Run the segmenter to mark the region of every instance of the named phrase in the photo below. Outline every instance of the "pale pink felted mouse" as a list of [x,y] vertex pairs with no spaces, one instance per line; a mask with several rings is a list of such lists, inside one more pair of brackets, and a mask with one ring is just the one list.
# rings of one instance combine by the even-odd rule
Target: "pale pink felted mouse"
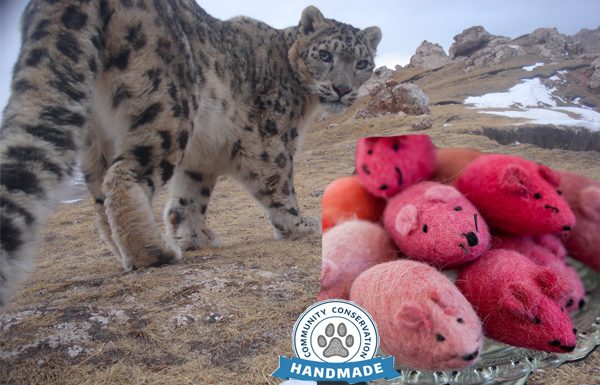
[[470,264],[460,270],[455,283],[472,305],[482,321],[485,334],[491,338],[515,346],[554,352],[569,352],[575,349],[576,343],[575,331],[567,310],[562,305],[568,294],[566,285],[552,269],[538,265],[526,257],[512,250],[504,249],[492,249]]
[[570,255],[595,270],[600,272],[600,182],[573,173],[565,172],[561,172],[560,190],[574,212],[577,219],[577,223],[566,240],[565,243]]
[[448,268],[457,266],[476,258],[489,248],[490,236],[487,225],[475,207],[454,187],[434,182],[420,182],[401,192],[389,200],[384,212],[384,226],[401,252],[409,258],[429,263],[437,267]]
[[560,177],[558,173],[545,166],[516,156],[493,154],[480,155],[465,168],[456,184],[457,188],[476,206],[491,227],[516,235],[541,235],[549,233],[567,232],[571,230],[575,224],[575,217],[567,202],[557,193]]
[[317,296],[318,301],[335,298],[342,299],[348,299],[351,285],[355,278],[363,271],[376,264],[397,259],[397,250],[382,227],[378,224],[361,220],[350,220],[341,223],[328,230],[322,237],[322,256],[321,289]]
[[362,185],[374,196],[385,198],[391,197],[403,189],[417,182],[430,178],[433,174],[436,166],[435,149],[428,135],[402,135],[387,137],[372,137],[362,138],[357,141],[356,154],[356,172]]
[[376,265],[359,275],[352,286],[350,299],[365,309],[375,320],[380,336],[380,349],[388,354],[393,355],[399,364],[417,369],[438,370],[463,368],[476,362],[481,352],[483,338],[480,320],[469,303],[448,278],[432,267],[420,262],[408,260],[397,260]]
[[507,249],[513,250],[527,257],[538,265],[548,267],[555,271],[564,282],[567,287],[567,295],[563,304],[569,311],[574,311],[582,307],[585,303],[585,288],[583,283],[576,270],[568,265],[565,260],[566,254],[566,250],[560,239],[554,235],[547,235],[535,237],[523,236],[497,235],[493,239],[493,244],[494,248]]

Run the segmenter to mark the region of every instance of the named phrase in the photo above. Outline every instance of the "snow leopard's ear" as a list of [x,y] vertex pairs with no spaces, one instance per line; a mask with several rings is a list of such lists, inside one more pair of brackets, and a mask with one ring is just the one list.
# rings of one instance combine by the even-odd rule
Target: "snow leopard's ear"
[[300,22],[299,24],[301,32],[306,35],[313,33],[324,20],[324,18],[320,11],[314,6],[308,6],[303,10]]
[[362,32],[365,37],[367,42],[368,42],[371,49],[374,53],[376,50],[378,45],[382,38],[382,33],[380,28],[375,26],[365,28]]

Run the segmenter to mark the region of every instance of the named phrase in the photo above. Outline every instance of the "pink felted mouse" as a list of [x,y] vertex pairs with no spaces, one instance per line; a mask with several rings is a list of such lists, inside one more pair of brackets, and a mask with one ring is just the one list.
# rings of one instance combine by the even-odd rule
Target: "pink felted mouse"
[[460,270],[455,283],[472,305],[482,321],[485,334],[489,337],[511,345],[553,352],[569,352],[575,349],[576,337],[572,322],[567,311],[562,305],[568,293],[565,284],[553,270],[536,264],[526,257],[514,251],[505,249],[494,249],[487,252],[472,263]]
[[500,235],[493,238],[493,247],[501,249],[509,249],[517,252],[527,257],[538,265],[550,268],[558,274],[560,278],[564,281],[567,288],[567,295],[563,304],[568,311],[573,311],[582,307],[585,303],[585,288],[577,271],[568,265],[565,260],[566,254],[566,249],[560,240],[555,235],[547,235],[535,237],[521,236]]
[[436,167],[435,149],[428,135],[401,135],[403,136],[379,137],[372,137],[362,138],[357,141],[356,154],[356,171],[360,181],[371,194],[378,197],[388,198],[414,183],[431,178]]
[[399,364],[419,369],[440,370],[465,367],[472,364],[478,360],[482,346],[482,334],[481,323],[470,304],[449,279],[434,268],[424,263],[408,260],[397,260],[376,265],[359,275],[352,286],[350,299],[365,309],[375,319],[380,336],[380,347],[384,352],[394,356]]
[[457,182],[457,187],[479,210],[490,226],[509,233],[520,235],[539,235],[571,230],[575,224],[575,217],[568,204],[557,192],[560,177],[556,172],[547,167],[516,156],[491,154],[480,156],[468,165]]
[[384,212],[384,226],[401,252],[409,258],[425,262],[438,267],[453,267],[475,259],[489,248],[490,236],[487,225],[475,207],[457,190],[453,187],[435,182],[421,182],[406,189],[389,200]]
[[321,289],[317,296],[318,301],[335,298],[342,299],[348,299],[351,285],[355,278],[363,271],[376,264],[397,259],[397,250],[382,227],[378,224],[361,220],[350,220],[341,223],[331,228],[322,237],[322,258]]
[[577,220],[577,224],[573,229],[566,240],[565,243],[570,255],[595,270],[600,272],[600,182],[575,174],[567,172],[561,172],[560,190],[574,212]]

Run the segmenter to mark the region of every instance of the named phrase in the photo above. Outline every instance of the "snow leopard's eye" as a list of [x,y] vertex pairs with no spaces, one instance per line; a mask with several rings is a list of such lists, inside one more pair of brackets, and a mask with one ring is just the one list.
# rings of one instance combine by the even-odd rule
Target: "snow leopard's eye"
[[330,62],[332,61],[332,57],[331,53],[325,50],[320,50],[319,53],[319,57],[322,61],[326,62]]
[[359,70],[363,70],[367,68],[369,64],[369,61],[367,60],[361,60],[357,62],[356,67]]

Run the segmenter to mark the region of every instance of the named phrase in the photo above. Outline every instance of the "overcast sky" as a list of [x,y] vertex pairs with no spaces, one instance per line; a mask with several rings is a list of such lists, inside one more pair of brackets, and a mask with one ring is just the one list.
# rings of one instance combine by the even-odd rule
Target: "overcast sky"
[[[262,0],[258,1],[240,0],[199,0],[199,4],[213,16],[224,19],[239,15],[244,15],[259,19],[277,28],[281,28],[297,24],[302,10],[309,5],[316,5],[326,17],[336,19],[362,28],[377,24],[383,31],[383,39],[380,44],[376,61],[378,66],[385,65],[392,68],[396,64],[406,65],[417,46],[424,40],[441,44],[447,51],[453,41],[453,36],[474,25],[482,25],[492,34],[516,37],[530,32],[539,27],[557,27],[561,33],[572,35],[583,28],[594,29],[600,25],[600,0],[388,0]],[[12,67],[17,57],[20,43],[19,24],[20,15],[26,4],[25,0],[0,0],[0,108],[4,109],[8,96]]]

